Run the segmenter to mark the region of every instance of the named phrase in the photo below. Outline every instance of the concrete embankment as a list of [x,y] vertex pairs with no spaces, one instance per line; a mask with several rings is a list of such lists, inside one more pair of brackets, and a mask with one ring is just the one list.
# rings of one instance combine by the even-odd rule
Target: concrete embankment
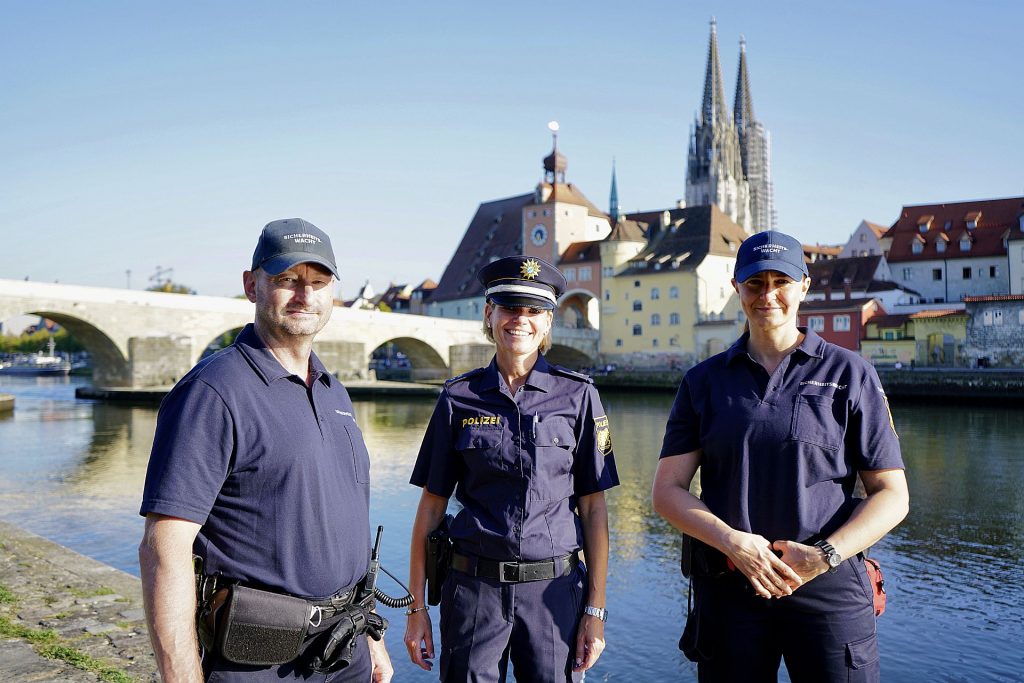
[[[343,382],[349,394],[354,397],[368,396],[372,397],[381,396],[407,397],[414,396],[436,397],[441,390],[442,384],[426,384],[409,382],[389,381],[352,380]],[[75,392],[76,398],[100,400],[130,404],[158,404],[172,387],[120,388],[90,387],[78,387]]]
[[159,681],[146,631],[139,579],[4,522],[0,521],[0,680],[73,683],[103,681],[118,683]]
[[13,395],[5,394],[0,394],[0,415],[1,415],[13,412],[15,405],[15,398]]

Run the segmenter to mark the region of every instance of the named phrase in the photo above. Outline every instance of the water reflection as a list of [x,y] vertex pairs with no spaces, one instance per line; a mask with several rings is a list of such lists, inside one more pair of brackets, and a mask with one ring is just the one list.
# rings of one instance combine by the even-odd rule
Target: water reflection
[[[1020,607],[1024,581],[1024,457],[1018,444],[1024,425],[1022,410],[968,410],[895,404],[894,415],[908,467],[913,509],[907,521],[874,550],[886,570],[891,607],[879,622],[885,680],[1019,680],[1024,661],[1018,644],[1024,640],[1024,616]],[[16,394],[16,413],[0,422],[0,516],[127,571],[137,573],[135,551],[143,521],[136,515],[156,418],[156,409],[76,401],[72,394],[77,380],[0,381],[0,392]],[[685,584],[678,573],[678,534],[652,512],[649,493],[672,394],[604,392],[622,485],[608,493],[612,547],[609,597],[608,652],[589,679],[624,680],[628,678],[694,680],[692,667],[676,649],[685,607]],[[433,403],[432,399],[355,401],[356,414],[372,455],[371,521],[386,526],[383,563],[400,576],[406,576],[409,533],[420,491],[407,482]],[[398,611],[388,614],[397,623],[388,638],[401,680],[430,680],[405,663],[401,635],[403,619]]]

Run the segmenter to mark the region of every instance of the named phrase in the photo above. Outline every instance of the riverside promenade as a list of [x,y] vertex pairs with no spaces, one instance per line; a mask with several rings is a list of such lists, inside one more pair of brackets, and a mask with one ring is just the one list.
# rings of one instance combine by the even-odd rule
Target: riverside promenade
[[44,683],[80,683],[102,681],[114,683],[157,682],[158,678],[146,630],[139,579],[0,520],[0,681]]

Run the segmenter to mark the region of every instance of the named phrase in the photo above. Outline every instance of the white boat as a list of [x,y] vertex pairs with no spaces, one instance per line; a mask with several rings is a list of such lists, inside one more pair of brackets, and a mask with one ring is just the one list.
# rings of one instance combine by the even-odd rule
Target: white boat
[[0,365],[0,375],[42,376],[47,375],[68,375],[71,369],[71,362],[64,358],[54,355],[54,341],[51,336],[47,353],[42,352],[21,356]]

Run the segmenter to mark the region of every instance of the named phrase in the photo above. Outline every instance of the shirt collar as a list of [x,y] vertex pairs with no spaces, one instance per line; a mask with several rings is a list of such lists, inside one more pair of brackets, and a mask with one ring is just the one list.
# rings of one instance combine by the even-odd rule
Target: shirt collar
[[[254,368],[263,381],[268,384],[280,379],[292,376],[279,362],[255,331],[253,323],[248,323],[236,338],[234,344]],[[310,361],[314,376],[327,386],[331,383],[331,375],[316,355],[311,352]]]
[[[805,327],[798,327],[799,331],[804,334],[804,338],[795,350],[801,352],[810,357],[822,358],[825,341],[812,329]],[[745,331],[742,336],[733,343],[727,351],[726,361],[728,365],[736,358],[748,355],[749,331]]]
[[[547,392],[553,387],[554,382],[550,372],[550,367],[543,355],[538,353],[537,361],[527,377],[524,386],[529,386],[536,389]],[[495,355],[487,367],[480,385],[480,391],[497,390],[503,385],[496,361]]]

